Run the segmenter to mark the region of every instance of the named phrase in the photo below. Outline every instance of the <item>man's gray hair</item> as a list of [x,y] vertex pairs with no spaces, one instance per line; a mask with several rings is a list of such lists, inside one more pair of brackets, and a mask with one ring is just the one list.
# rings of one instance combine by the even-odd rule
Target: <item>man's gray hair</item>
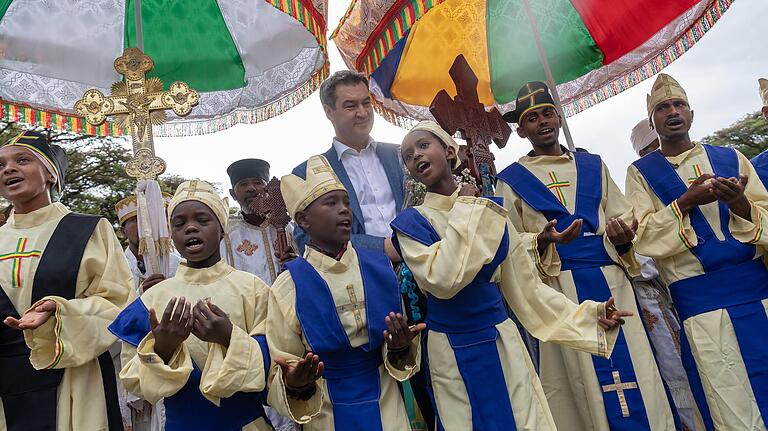
[[369,80],[363,74],[349,70],[344,70],[340,71],[337,71],[323,82],[320,87],[320,99],[322,104],[335,109],[337,100],[336,89],[339,84],[344,85],[353,86],[361,83],[368,87],[369,85]]

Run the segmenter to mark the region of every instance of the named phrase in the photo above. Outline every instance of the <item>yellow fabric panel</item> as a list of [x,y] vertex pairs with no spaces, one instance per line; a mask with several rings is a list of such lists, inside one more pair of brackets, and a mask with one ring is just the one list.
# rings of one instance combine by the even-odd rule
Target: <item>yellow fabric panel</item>
[[479,79],[478,90],[480,101],[486,105],[491,105],[495,102],[491,91],[486,36],[486,11],[485,0],[448,0],[434,7],[411,28],[391,90],[392,95],[400,101],[428,107],[439,90],[445,89],[452,97],[456,95],[455,86],[449,74],[449,70],[458,54],[463,54]]

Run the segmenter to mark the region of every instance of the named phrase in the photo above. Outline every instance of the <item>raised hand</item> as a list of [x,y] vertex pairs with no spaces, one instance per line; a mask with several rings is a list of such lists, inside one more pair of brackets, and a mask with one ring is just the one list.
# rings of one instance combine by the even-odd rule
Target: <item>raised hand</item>
[[678,206],[685,215],[697,206],[704,205],[713,202],[717,199],[713,193],[710,180],[715,177],[711,174],[703,174],[695,180],[689,187],[686,192],[677,199]]
[[613,218],[607,221],[605,231],[611,243],[615,245],[625,245],[630,243],[634,239],[636,231],[638,227],[638,221],[633,218],[632,226],[628,226],[621,218]]
[[155,339],[155,345],[154,350],[163,360],[167,364],[170,360],[173,354],[188,337],[191,332],[193,324],[193,318],[191,310],[191,303],[186,301],[184,297],[177,298],[173,297],[168,303],[162,317],[159,323],[155,310],[151,308],[149,317],[151,330]]
[[196,337],[203,341],[219,344],[228,347],[230,342],[232,330],[232,324],[226,313],[209,300],[199,300],[195,305],[192,310],[193,321],[192,332]]
[[740,176],[738,179],[734,178],[724,178],[720,177],[713,179],[710,183],[710,187],[711,193],[715,196],[717,200],[724,202],[728,205],[732,212],[747,220],[751,220],[751,209],[749,201],[744,193],[748,180],[748,176]]
[[278,364],[282,369],[283,381],[287,389],[293,392],[301,392],[307,389],[314,382],[321,377],[323,373],[324,365],[318,356],[309,351],[305,357],[299,360],[294,364],[289,364],[289,362],[283,358],[275,358],[274,362]]
[[32,330],[38,328],[48,321],[49,318],[56,312],[57,304],[51,300],[47,300],[40,304],[33,310],[31,310],[26,313],[19,319],[9,316],[4,319],[4,323],[8,326],[18,330]]
[[405,318],[399,313],[391,312],[385,319],[387,330],[383,331],[384,339],[390,352],[404,351],[410,346],[411,340],[426,328],[426,324],[422,323],[409,327]]
[[627,310],[617,310],[615,306],[615,299],[612,297],[605,302],[606,318],[599,318],[598,321],[599,325],[604,329],[610,329],[625,323],[622,317],[629,317],[634,315],[633,313]]
[[158,274],[153,274],[146,278],[141,285],[142,290],[145,292],[155,285],[164,280],[165,280],[165,276],[162,274],[156,273]]
[[557,224],[557,220],[551,220],[546,224],[541,233],[538,234],[537,239],[538,248],[540,253],[544,251],[546,247],[553,243],[557,244],[559,243],[566,244],[576,239],[581,235],[583,224],[583,219],[576,219],[571,224],[571,225],[562,232],[558,232],[555,228]]

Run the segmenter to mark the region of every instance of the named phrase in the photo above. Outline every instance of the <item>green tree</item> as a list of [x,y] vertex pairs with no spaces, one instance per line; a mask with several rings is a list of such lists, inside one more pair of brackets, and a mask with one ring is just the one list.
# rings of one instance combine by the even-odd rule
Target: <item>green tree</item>
[[724,146],[733,148],[743,153],[746,157],[751,158],[768,149],[768,122],[759,111],[747,115],[733,124],[727,127],[717,131],[701,140],[702,143],[718,146]]

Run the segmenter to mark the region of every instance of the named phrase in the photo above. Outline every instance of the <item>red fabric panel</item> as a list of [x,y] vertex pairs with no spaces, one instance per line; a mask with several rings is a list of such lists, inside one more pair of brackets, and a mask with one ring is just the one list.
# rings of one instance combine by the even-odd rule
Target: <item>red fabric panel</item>
[[587,29],[604,55],[604,64],[608,64],[641,45],[669,23],[700,1],[711,1],[709,0],[570,0],[580,15]]

